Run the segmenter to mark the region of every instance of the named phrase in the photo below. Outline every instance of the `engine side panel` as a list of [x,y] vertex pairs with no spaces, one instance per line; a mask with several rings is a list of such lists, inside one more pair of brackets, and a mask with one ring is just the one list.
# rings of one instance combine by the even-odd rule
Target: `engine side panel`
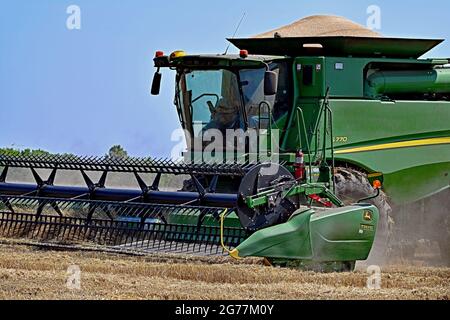
[[450,183],[450,102],[412,101],[400,101],[387,103],[379,101],[357,100],[330,100],[330,106],[334,113],[335,156],[336,160],[354,164],[365,169],[370,172],[382,172],[385,178],[384,187],[391,198],[398,203],[408,203],[431,195],[449,187]]

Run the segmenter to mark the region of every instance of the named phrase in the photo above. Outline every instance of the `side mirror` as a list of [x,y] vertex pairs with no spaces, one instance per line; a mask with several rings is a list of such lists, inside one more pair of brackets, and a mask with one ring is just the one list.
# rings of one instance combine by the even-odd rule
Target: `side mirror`
[[264,95],[267,96],[271,96],[276,94],[277,93],[278,83],[278,78],[277,73],[276,73],[272,71],[266,71],[264,77]]
[[152,84],[151,89],[151,94],[154,95],[159,95],[160,91],[162,75],[158,70],[154,75]]

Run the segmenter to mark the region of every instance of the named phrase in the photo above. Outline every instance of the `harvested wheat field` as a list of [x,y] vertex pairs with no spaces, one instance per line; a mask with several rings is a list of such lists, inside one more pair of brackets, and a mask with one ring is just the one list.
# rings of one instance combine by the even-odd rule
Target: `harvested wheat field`
[[[234,263],[226,258],[200,262],[187,258],[182,259],[119,255],[110,253],[46,250],[33,246],[1,242],[0,247],[0,299],[7,299],[444,299],[448,300],[450,296],[450,268],[402,267],[391,267],[382,271],[382,287],[379,291],[366,289],[367,274],[362,270],[353,273],[331,274],[323,274],[268,267],[263,266],[257,261]],[[69,289],[66,285],[68,276],[67,270],[70,265],[78,265],[81,271],[80,289]]]

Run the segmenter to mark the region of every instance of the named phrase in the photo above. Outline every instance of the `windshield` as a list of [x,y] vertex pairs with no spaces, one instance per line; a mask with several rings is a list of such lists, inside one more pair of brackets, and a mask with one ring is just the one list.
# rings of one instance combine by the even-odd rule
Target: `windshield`
[[255,129],[265,129],[270,125],[268,113],[271,112],[272,120],[276,121],[289,112],[291,91],[289,87],[290,79],[289,64],[286,60],[268,64],[270,69],[278,74],[278,88],[276,96],[264,96],[264,77],[266,68],[216,69],[200,69],[196,70],[179,68],[177,75],[177,87],[176,102],[184,128],[188,130],[193,138],[200,138],[208,129],[218,129],[225,135],[227,129],[235,130],[239,129],[246,130],[250,128]]
[[185,120],[191,124],[194,136],[198,136],[203,132],[209,129],[217,129],[224,131],[227,129],[238,129],[243,127],[240,117],[241,96],[239,91],[238,82],[236,74],[228,70],[221,69],[219,70],[201,70],[185,71],[180,81],[182,100],[186,112],[189,118]]

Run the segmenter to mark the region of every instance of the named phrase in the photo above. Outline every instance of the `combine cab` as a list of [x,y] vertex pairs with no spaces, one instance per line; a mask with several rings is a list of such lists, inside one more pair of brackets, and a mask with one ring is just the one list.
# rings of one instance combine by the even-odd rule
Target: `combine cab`
[[[385,254],[392,230],[389,204],[385,191],[397,202],[412,202],[439,191],[448,192],[450,163],[449,142],[450,71],[447,60],[422,60],[416,59],[441,41],[433,40],[325,36],[319,37],[230,39],[240,50],[239,55],[189,55],[180,50],[168,55],[158,51],[154,60],[156,71],[151,89],[153,95],[159,94],[162,68],[172,69],[176,74],[175,103],[188,146],[182,161],[141,159],[81,158],[70,156],[23,157],[1,154],[0,161],[3,171],[0,177],[0,232],[7,237],[27,237],[43,241],[93,243],[122,250],[210,255],[228,254],[235,258],[264,257],[270,264],[325,270],[352,270],[356,261],[369,259],[378,263]],[[113,174],[134,174],[137,189],[107,188],[107,175]],[[86,186],[62,186],[54,183],[57,172],[80,171]],[[8,179],[8,170],[26,167],[33,175],[35,184],[14,183]],[[160,182],[163,175],[186,176],[184,186],[178,191],[161,190]],[[92,171],[100,174],[98,182],[92,181]],[[146,174],[152,174],[153,181],[145,181]],[[37,170],[47,169],[48,178]]]

